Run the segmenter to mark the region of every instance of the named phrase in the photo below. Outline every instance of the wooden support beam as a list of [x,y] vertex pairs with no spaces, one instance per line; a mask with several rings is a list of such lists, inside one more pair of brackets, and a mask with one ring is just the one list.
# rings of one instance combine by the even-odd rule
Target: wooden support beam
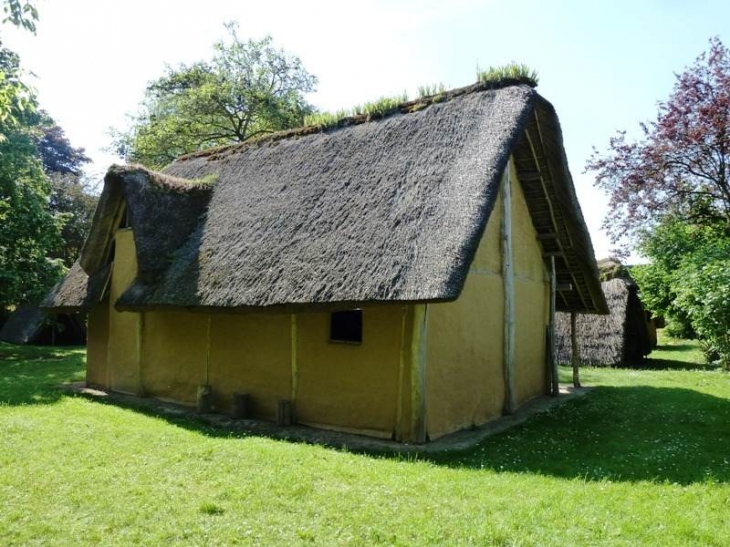
[[558,366],[555,349],[555,320],[556,298],[556,285],[555,258],[551,256],[550,294],[550,313],[549,317],[550,333],[550,345],[549,350],[552,356],[551,363],[551,389],[553,397],[559,395]]
[[205,368],[205,384],[203,385],[209,386],[210,357],[211,349],[211,329],[212,315],[208,314],[207,316],[206,335],[206,345]]
[[394,439],[398,442],[403,442],[403,407],[404,403],[403,398],[404,389],[405,365],[407,357],[407,348],[406,348],[407,334],[406,329],[409,307],[404,305],[401,310],[401,335],[399,356],[398,385],[396,405],[396,420],[394,432]]
[[145,322],[145,312],[140,312],[137,324],[136,348],[137,352],[137,365],[138,369],[137,374],[138,387],[137,388],[137,396],[143,397],[145,392],[143,373],[143,346]]
[[[541,170],[538,151],[536,144],[540,144],[540,149],[544,148],[544,141],[538,116],[536,110],[533,114],[533,120],[530,126],[534,126],[538,143],[533,142],[529,128],[525,131],[525,135],[534,160],[537,167]],[[548,185],[543,177],[541,183],[546,201],[549,208],[553,231],[559,233],[559,225],[557,219],[559,215],[563,221],[562,214],[555,210],[552,203],[548,189]],[[570,230],[565,230],[568,240],[568,247],[573,248],[574,246]],[[587,310],[588,306],[582,293],[582,291],[578,291],[579,296]],[[577,281],[571,269],[571,276],[577,287]],[[557,239],[558,246],[563,249],[561,240]],[[546,171],[549,177],[549,168]]]
[[297,351],[298,341],[297,318],[296,314],[291,314],[290,325],[290,336],[291,352],[290,356],[291,372],[291,397],[290,401],[292,406],[296,407],[297,394],[298,390],[298,366]]
[[414,308],[414,315],[411,348],[411,423],[410,440],[415,443],[426,443],[426,388],[427,344],[428,304],[416,304]]
[[513,414],[516,407],[514,383],[515,339],[515,319],[514,272],[512,250],[511,192],[510,169],[508,164],[503,175],[501,188],[502,192],[501,250],[502,258],[502,272],[504,299],[503,355],[505,390],[505,397],[503,407],[504,414]]

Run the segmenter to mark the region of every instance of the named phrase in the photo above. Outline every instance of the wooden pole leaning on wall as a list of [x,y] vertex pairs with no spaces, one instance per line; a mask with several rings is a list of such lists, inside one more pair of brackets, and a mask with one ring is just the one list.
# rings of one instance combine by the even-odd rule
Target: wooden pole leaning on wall
[[555,324],[556,302],[556,278],[555,257],[551,256],[550,292],[549,338],[550,342],[548,350],[550,351],[551,375],[551,392],[553,396],[559,396],[559,389],[558,366],[555,348]]
[[511,414],[515,412],[516,406],[514,382],[515,338],[514,271],[512,249],[511,192],[510,167],[508,163],[503,175],[501,188],[502,192],[501,249],[504,302],[503,347],[503,358],[505,389],[503,409],[504,414]]
[[576,312],[571,312],[571,359],[573,378],[573,386],[577,388],[581,387],[579,376],[580,356],[580,352],[577,340],[577,334],[576,323],[577,316]]

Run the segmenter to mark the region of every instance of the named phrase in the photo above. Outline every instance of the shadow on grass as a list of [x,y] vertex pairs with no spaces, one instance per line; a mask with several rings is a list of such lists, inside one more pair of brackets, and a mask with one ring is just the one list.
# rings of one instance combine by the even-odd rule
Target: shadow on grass
[[697,350],[698,348],[696,343],[677,343],[675,344],[658,344],[655,349],[655,351],[663,351],[682,352],[686,352],[691,353]]
[[[532,418],[523,424],[489,438],[469,450],[402,455],[364,448],[367,444],[351,445],[343,449],[374,457],[426,462],[445,467],[535,474],[590,481],[666,481],[685,485],[710,481],[730,483],[730,400],[689,389],[632,386],[628,387],[597,387],[583,397],[574,399]],[[66,396],[57,384],[83,379],[84,354],[77,350],[31,349],[0,345],[0,404],[20,405],[53,403]],[[212,437],[261,437],[337,447],[345,445],[346,435],[302,428],[284,429],[261,423],[249,430],[244,423],[229,428],[224,422],[214,425],[185,411],[163,411],[164,406],[155,400],[131,398],[125,403],[110,400],[105,403],[162,419],[171,424]]]
[[150,399],[139,399],[135,402],[100,401],[164,420],[173,425],[211,437],[228,438],[261,437],[297,443],[314,444],[371,457],[424,462],[452,468],[535,474],[588,481],[636,482],[640,481],[667,482],[685,485],[710,482],[730,483],[730,456],[727,449],[730,444],[730,401],[688,389],[641,387],[598,387],[586,396],[572,400],[547,412],[536,415],[525,423],[488,438],[470,449],[436,453],[398,453],[366,448],[367,443],[346,444],[347,435],[304,428],[304,432],[260,423],[250,431],[240,424],[232,428],[214,424],[189,413],[160,411],[160,403]]
[[523,425],[490,438],[468,451],[428,455],[423,458],[435,464],[458,468],[487,469],[502,472],[532,473],[571,479],[625,481],[666,481],[685,485],[700,482],[730,482],[730,456],[727,449],[730,443],[730,401],[689,389],[637,386],[633,387],[597,387],[585,398],[573,400],[533,419]]
[[56,387],[63,382],[74,381],[83,379],[85,363],[84,348],[57,348],[34,346],[18,346],[2,343],[0,347],[0,405],[52,404],[67,395]]
[[717,370],[721,367],[718,365],[703,363],[705,364],[694,363],[680,360],[668,359],[660,359],[648,358],[635,368],[641,370],[674,370],[678,371],[705,370]]

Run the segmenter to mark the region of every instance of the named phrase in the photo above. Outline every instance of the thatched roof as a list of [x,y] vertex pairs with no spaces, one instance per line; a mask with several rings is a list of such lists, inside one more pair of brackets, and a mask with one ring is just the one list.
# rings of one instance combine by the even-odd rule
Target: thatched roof
[[[578,315],[576,319],[576,333],[581,364],[601,366],[635,366],[640,364],[644,356],[649,354],[654,345],[647,324],[647,318],[637,293],[638,288],[630,278],[618,277],[602,283],[610,311],[610,315]],[[571,339],[571,322],[569,313],[556,313],[556,350],[558,361],[562,363],[570,363],[572,358]]]
[[104,263],[91,277],[85,272],[77,260],[66,274],[49,292],[41,304],[41,308],[50,309],[56,312],[64,313],[88,310],[95,303],[100,301],[103,296],[103,292],[109,277],[110,265]]
[[63,345],[76,344],[84,344],[86,333],[84,323],[79,318],[66,315],[51,318],[40,308],[36,305],[28,304],[19,307],[12,312],[0,330],[0,341],[17,345],[58,343]]
[[[349,120],[334,128],[311,128],[279,134],[265,140],[182,157],[159,174],[138,167],[112,168],[107,176],[90,235],[80,260],[84,270],[94,276],[111,259],[114,230],[125,220],[134,231],[140,275],[115,305],[118,309],[137,310],[170,307],[238,310],[360,305],[371,302],[449,301],[458,297],[498,193],[500,177],[513,153],[534,223],[547,254],[557,254],[558,282],[574,288],[561,294],[557,308],[593,313],[606,311],[589,236],[578,203],[567,166],[559,126],[553,107],[526,85],[495,90],[478,85],[444,94],[441,101],[432,101],[377,120]],[[205,177],[217,179],[213,185],[194,184]]]

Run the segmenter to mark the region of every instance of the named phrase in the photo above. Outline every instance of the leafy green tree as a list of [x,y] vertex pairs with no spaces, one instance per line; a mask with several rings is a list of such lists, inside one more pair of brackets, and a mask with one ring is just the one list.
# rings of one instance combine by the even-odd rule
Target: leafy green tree
[[[51,258],[53,250],[61,246],[60,229],[62,220],[53,215],[48,205],[51,189],[50,181],[44,172],[38,148],[40,116],[37,112],[35,97],[25,88],[28,96],[21,101],[17,95],[11,98],[7,114],[0,122],[0,132],[4,137],[0,143],[0,248],[0,309],[15,305],[40,299],[63,271],[62,261]],[[3,74],[19,78],[20,70],[18,56],[0,45],[0,69]]]
[[305,70],[299,58],[284,51],[273,47],[271,38],[244,41],[239,38],[235,24],[227,24],[228,40],[216,42],[212,59],[168,69],[166,74],[149,85],[139,115],[134,118],[131,130],[114,134],[114,146],[117,152],[129,161],[157,168],[165,165],[180,155],[210,147],[246,141],[259,135],[303,125],[304,116],[314,111],[305,99],[305,94],[314,90],[317,79]]
[[21,27],[31,32],[35,33],[36,29],[36,23],[38,20],[38,12],[34,4],[29,1],[11,0],[3,0],[3,9],[5,16],[3,23],[9,22],[17,27]]
[[726,364],[730,364],[730,347],[727,336],[730,331],[730,278],[730,236],[722,223],[707,225],[692,225],[678,218],[666,220],[650,233],[644,235],[641,250],[651,261],[649,265],[637,266],[632,269],[632,274],[639,285],[643,302],[652,311],[667,318],[669,322],[668,327],[673,335],[686,338],[697,336],[705,342],[709,360],[724,359]]
[[89,230],[98,199],[83,176],[83,166],[92,160],[86,156],[84,149],[73,147],[62,128],[44,112],[42,111],[36,146],[44,171],[50,180],[51,188],[48,205],[50,211],[62,225],[61,234],[62,244],[49,252],[50,258],[61,259],[66,267],[70,267],[79,255]]
[[49,257],[61,260],[66,267],[70,267],[79,256],[85,240],[89,232],[98,200],[98,196],[94,194],[87,180],[82,176],[69,173],[50,173],[51,190],[49,201],[49,210],[61,224],[61,245],[49,251]]
[[21,122],[21,117],[25,114],[32,113],[36,105],[32,91],[22,80],[22,72],[17,54],[4,47],[0,40],[0,142],[7,138],[7,131],[17,128]]
[[[2,42],[0,39],[0,124],[7,128],[14,128],[18,122],[12,113],[33,107],[32,92],[21,80],[22,73],[20,69],[16,54],[2,47]],[[19,0],[2,0],[5,17],[2,22],[9,23],[35,33],[36,28],[35,23],[38,19],[38,12],[34,5],[27,0],[23,2]],[[0,142],[5,139],[5,133],[0,130]]]
[[39,300],[64,270],[61,261],[50,258],[52,251],[61,246],[60,229],[61,221],[52,214],[47,205],[51,190],[50,182],[43,170],[32,135],[24,128],[6,131],[7,138],[0,144],[0,241],[0,308]]
[[[686,313],[701,340],[705,341],[705,353],[709,361],[719,361],[725,370],[730,370],[730,259],[714,258],[697,267],[686,270],[684,283],[677,285],[677,306]],[[730,243],[726,247],[726,256],[730,256]]]

